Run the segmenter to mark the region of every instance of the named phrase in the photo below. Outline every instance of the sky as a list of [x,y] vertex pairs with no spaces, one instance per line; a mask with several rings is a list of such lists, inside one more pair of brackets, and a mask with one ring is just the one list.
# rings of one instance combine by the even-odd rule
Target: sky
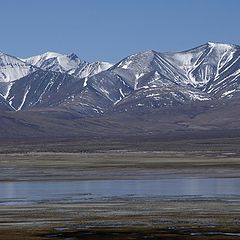
[[54,51],[67,54],[76,53],[81,59],[92,62],[97,60],[108,61],[114,63],[131,54],[151,49],[160,52],[169,52],[186,50],[208,42],[222,42],[240,45],[240,34],[239,27],[240,17],[239,13],[240,5],[240,0],[0,0],[0,52],[6,53],[23,58],[43,53],[47,51]]

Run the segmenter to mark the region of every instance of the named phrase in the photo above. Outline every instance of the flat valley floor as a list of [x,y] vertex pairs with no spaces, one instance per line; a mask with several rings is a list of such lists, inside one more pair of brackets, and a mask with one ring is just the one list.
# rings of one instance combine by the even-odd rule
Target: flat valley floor
[[[1,200],[0,205],[0,240],[9,240],[78,239],[84,240],[111,239],[115,240],[154,239],[240,239],[240,196],[227,196],[223,198],[213,197],[170,197],[166,198],[156,197],[129,197],[109,198],[85,201],[56,200],[32,202],[21,204],[16,203],[6,204]],[[128,151],[112,151],[85,153],[36,152],[20,153],[1,153],[0,158],[0,183],[44,181],[71,181],[78,180],[82,181],[113,180],[155,180],[181,178],[240,178],[240,157],[237,152],[225,151],[220,152],[212,151]]]

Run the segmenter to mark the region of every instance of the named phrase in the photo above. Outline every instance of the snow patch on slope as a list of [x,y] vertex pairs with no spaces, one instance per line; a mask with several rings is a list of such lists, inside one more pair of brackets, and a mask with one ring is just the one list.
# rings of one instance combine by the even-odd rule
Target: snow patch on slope
[[96,61],[98,62],[88,63],[84,64],[86,65],[81,66],[76,69],[74,69],[68,72],[68,74],[73,75],[80,78],[84,78],[93,76],[103,71],[106,71],[113,65],[107,62],[102,62]]
[[175,65],[182,69],[184,73],[188,80],[187,80],[186,84],[190,84],[195,87],[198,88],[204,87],[209,82],[217,78],[226,65],[232,58],[236,50],[235,46],[227,44],[215,43],[209,42],[206,44],[188,51],[173,53],[169,53],[163,54],[167,59]]
[[19,79],[23,77],[36,70],[34,67],[29,64],[24,62],[19,59],[12,56],[6,54],[0,53],[0,82],[11,82]]

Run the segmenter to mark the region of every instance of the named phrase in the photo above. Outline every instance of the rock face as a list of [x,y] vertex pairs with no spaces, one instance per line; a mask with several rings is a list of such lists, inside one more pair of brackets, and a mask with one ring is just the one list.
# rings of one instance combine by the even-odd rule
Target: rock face
[[219,102],[230,101],[239,97],[240,87],[240,46],[217,43],[208,43],[187,51],[172,53],[161,53],[154,51],[148,51],[132,55],[127,57],[113,66],[109,63],[101,62],[88,63],[79,59],[75,54],[65,55],[50,52],[26,59],[21,59],[4,54],[0,54],[0,110],[24,110],[41,108],[55,108],[72,110],[84,115],[102,114],[111,111],[142,111],[146,109],[176,107],[193,103],[206,101],[213,105]]

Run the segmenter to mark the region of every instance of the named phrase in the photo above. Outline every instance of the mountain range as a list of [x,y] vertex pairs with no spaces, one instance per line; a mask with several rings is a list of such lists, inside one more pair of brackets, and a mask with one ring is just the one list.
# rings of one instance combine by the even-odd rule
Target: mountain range
[[[165,117],[171,118],[169,122],[175,123],[179,116],[185,113],[190,118],[182,120],[181,127],[189,124],[189,119],[193,122],[193,116],[198,116],[204,112],[205,119],[210,121],[209,116],[214,116],[214,111],[222,116],[226,116],[227,109],[234,107],[236,112],[240,93],[240,47],[236,45],[209,42],[198,47],[185,51],[173,53],[161,53],[151,50],[131,55],[114,64],[103,62],[97,62],[89,63],[80,59],[75,53],[67,55],[51,52],[25,59],[6,54],[0,53],[0,119],[22,118],[22,116],[35,115],[35,119],[48,119],[53,122],[62,118],[70,127],[72,119],[98,118],[105,119],[110,117],[122,120],[122,116],[127,116],[137,123],[141,114],[151,113],[148,117],[159,115],[161,119]],[[230,112],[228,123],[235,122],[234,128],[240,128]],[[30,124],[34,122],[31,116],[27,121],[24,116],[24,121]],[[198,130],[206,123],[198,121]],[[165,124],[156,126],[157,130]],[[74,131],[71,126],[69,132]],[[216,129],[216,125],[211,128]],[[202,109],[199,114],[199,108]]]

